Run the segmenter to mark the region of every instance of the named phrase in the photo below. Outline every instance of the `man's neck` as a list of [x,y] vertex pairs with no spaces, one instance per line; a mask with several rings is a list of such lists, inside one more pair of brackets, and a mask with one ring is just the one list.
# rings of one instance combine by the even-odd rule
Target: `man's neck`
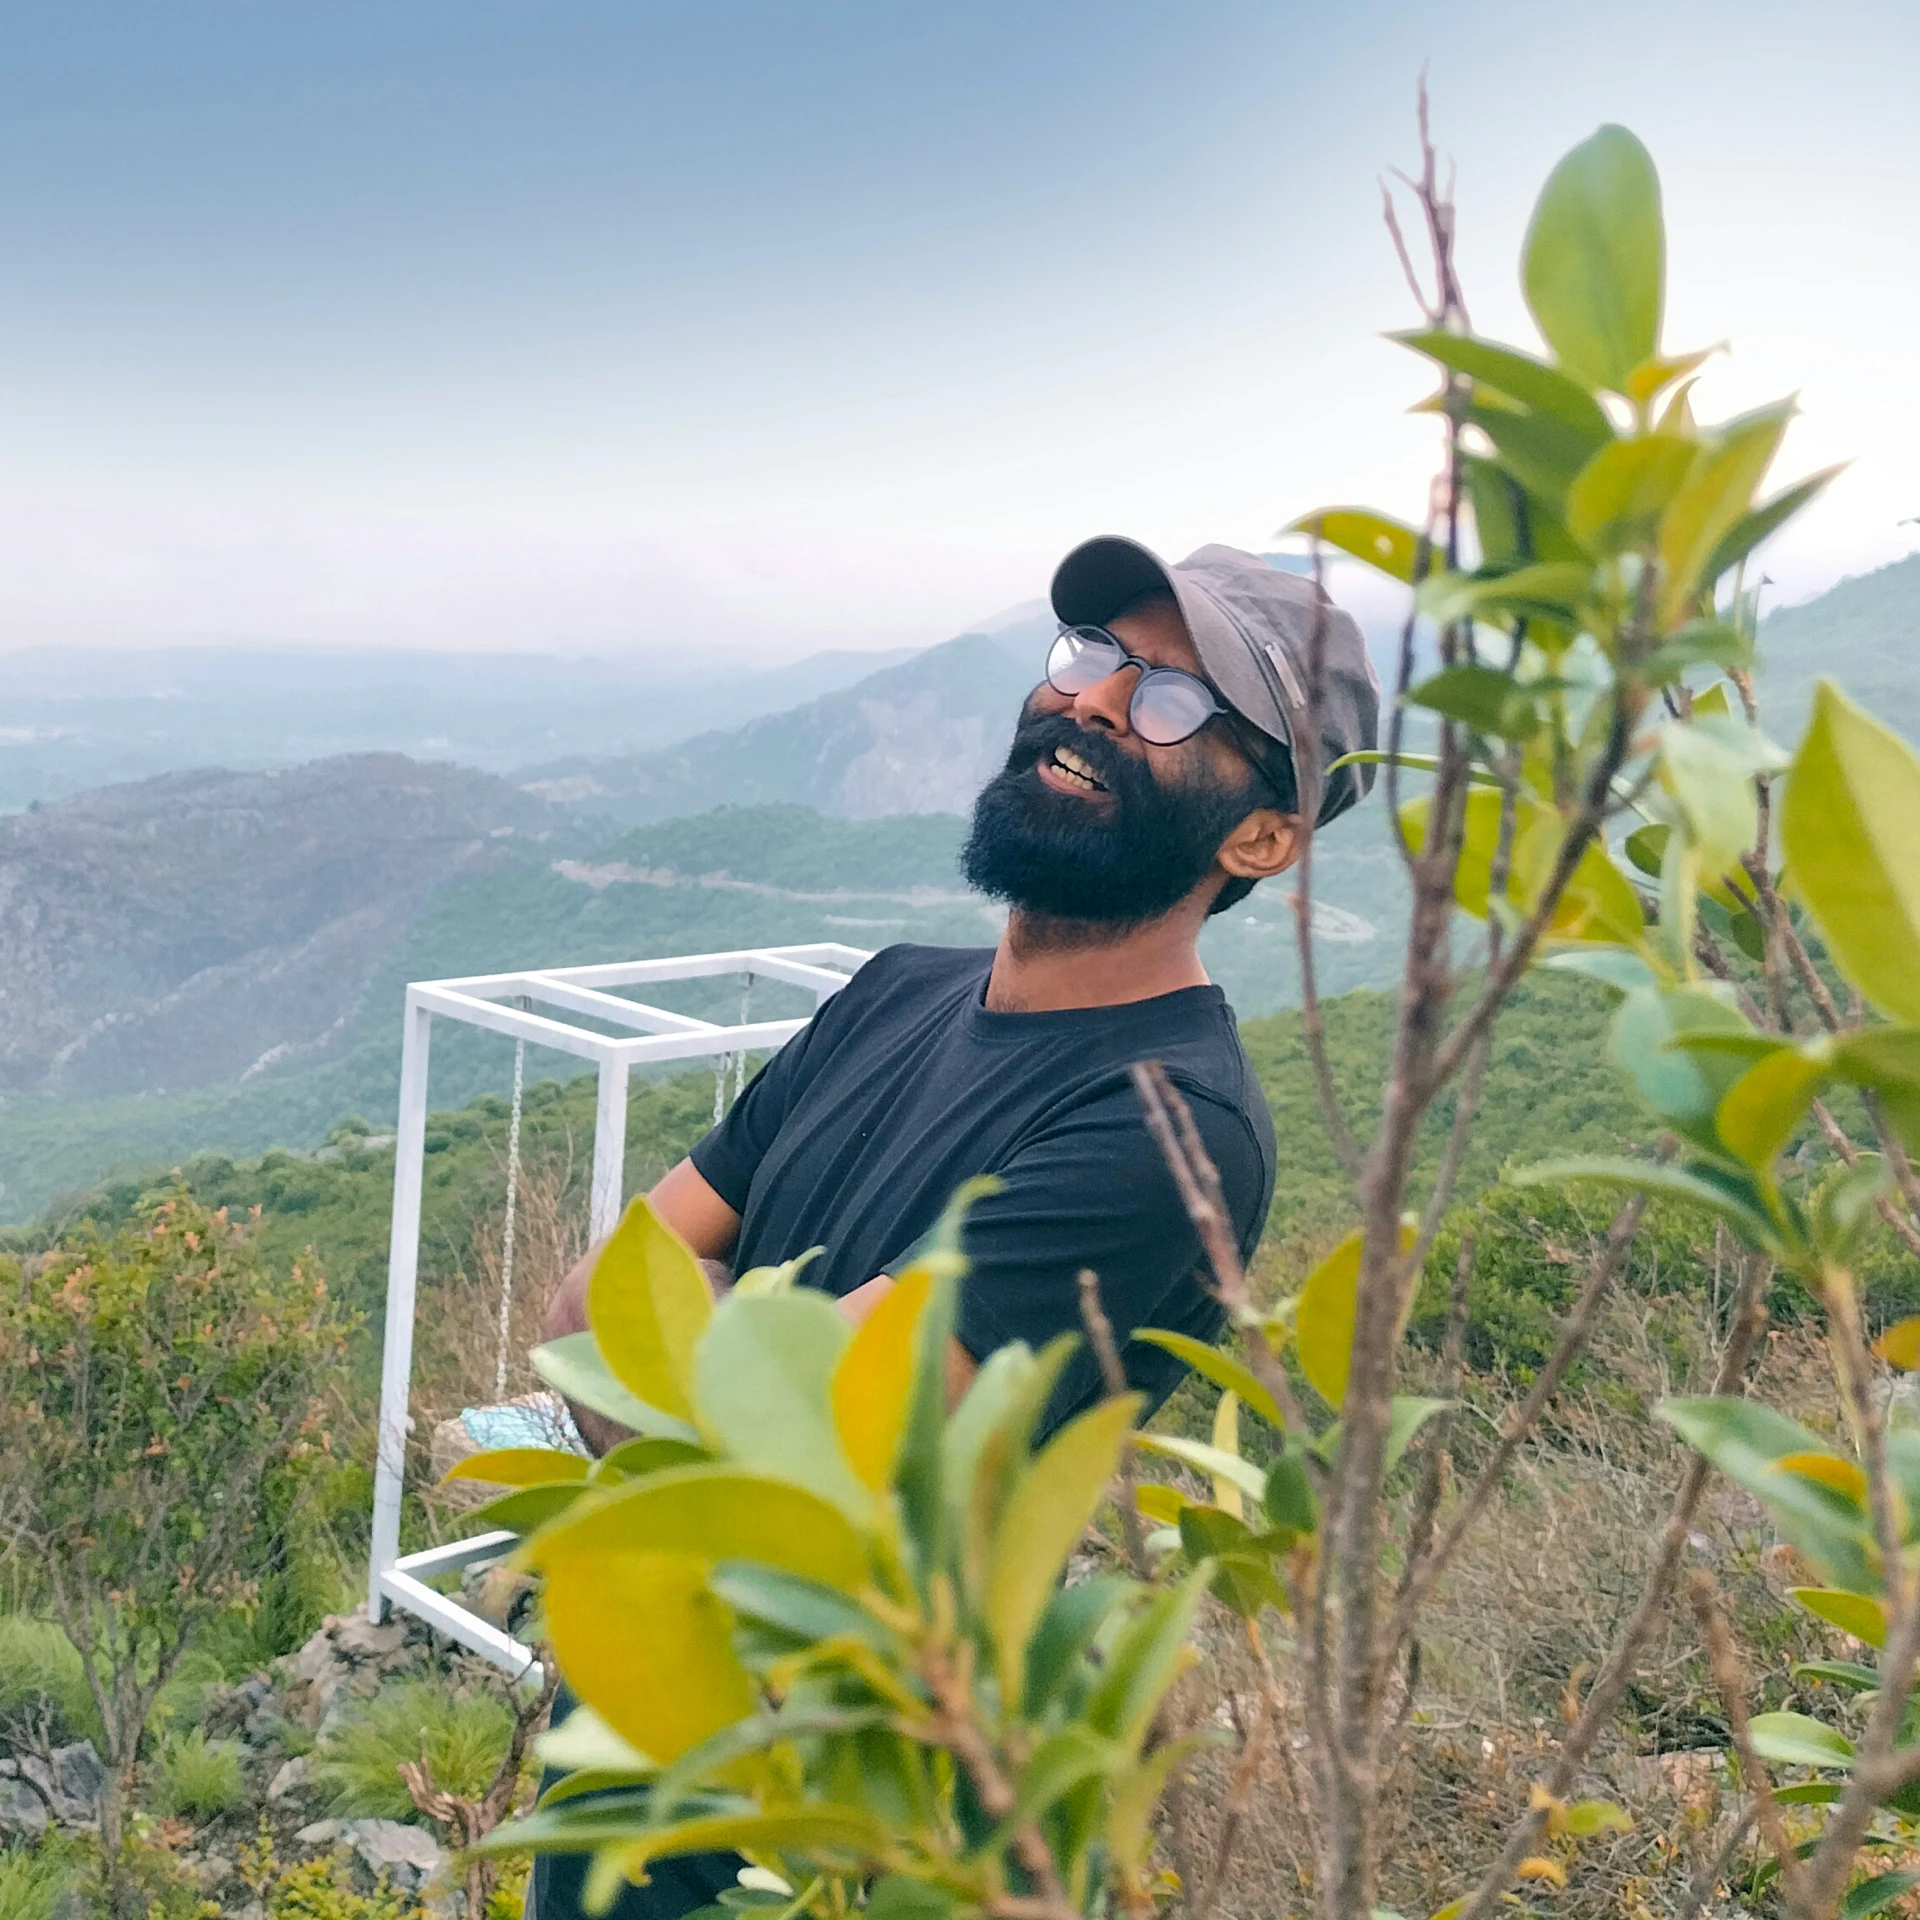
[[1127,1004],[1210,983],[1195,946],[1205,908],[1183,902],[1169,913],[1144,924],[1118,929],[1087,922],[1056,920],[1015,910],[999,943],[986,988],[985,1005],[990,1012],[1042,1012]]

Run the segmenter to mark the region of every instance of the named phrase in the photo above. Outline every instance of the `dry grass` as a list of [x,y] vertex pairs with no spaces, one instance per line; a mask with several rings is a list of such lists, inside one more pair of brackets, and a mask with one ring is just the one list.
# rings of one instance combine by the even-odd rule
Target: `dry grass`
[[[1516,1460],[1501,1495],[1441,1586],[1423,1620],[1420,1662],[1405,1739],[1387,1791],[1391,1828],[1383,1906],[1419,1920],[1468,1890],[1499,1848],[1640,1590],[1684,1464],[1683,1450],[1650,1410],[1664,1395],[1704,1391],[1714,1359],[1714,1303],[1697,1297],[1621,1297],[1602,1324],[1584,1377]],[[1525,1907],[1539,1914],[1692,1920],[1694,1887],[1735,1838],[1735,1806],[1718,1759],[1719,1709],[1684,1599],[1678,1597],[1639,1659],[1622,1715],[1580,1780],[1580,1796],[1615,1800],[1633,1816],[1633,1832],[1552,1847],[1568,1885],[1529,1884]],[[1691,1540],[1695,1563],[1711,1566],[1732,1610],[1755,1705],[1843,1713],[1841,1697],[1792,1679],[1795,1661],[1859,1651],[1785,1599],[1800,1578],[1754,1504],[1716,1484]],[[1266,1616],[1285,1712],[1285,1743],[1269,1742],[1249,1797],[1219,1911],[1235,1920],[1273,1920],[1307,1910],[1313,1865],[1312,1813],[1301,1775],[1310,1762],[1288,1623]],[[1228,1740],[1198,1759],[1189,1846],[1196,1860],[1211,1860],[1262,1683],[1235,1619],[1210,1603],[1201,1664],[1182,1684],[1181,1710],[1191,1725],[1210,1721]],[[1757,1390],[1813,1427],[1832,1431],[1839,1417],[1823,1343],[1811,1328],[1786,1328],[1769,1336]],[[1455,1483],[1471,1479],[1519,1385],[1474,1379],[1454,1429]],[[1717,1877],[1722,1888],[1759,1859],[1749,1836]],[[1414,1356],[1406,1390],[1427,1391],[1426,1361]]]

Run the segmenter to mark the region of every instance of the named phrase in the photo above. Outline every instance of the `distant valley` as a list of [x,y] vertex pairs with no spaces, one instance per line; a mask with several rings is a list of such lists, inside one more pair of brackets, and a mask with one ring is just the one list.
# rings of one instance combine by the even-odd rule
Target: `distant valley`
[[[314,1146],[347,1114],[384,1126],[394,1107],[401,998],[409,979],[828,938],[870,948],[901,940],[978,944],[996,937],[998,911],[964,890],[954,862],[973,792],[1002,761],[1019,702],[1036,681],[1047,623],[1020,618],[839,681],[846,656],[821,656],[781,706],[632,751],[593,752],[591,731],[568,735],[578,753],[512,756],[517,689],[533,719],[550,710],[510,676],[438,695],[477,702],[471,729],[506,775],[389,753],[338,755],[275,771],[174,772],[0,817],[0,1219],[17,1219],[119,1167],[163,1165],[201,1148],[232,1154]],[[1897,728],[1920,736],[1920,555],[1771,616],[1762,627],[1764,716],[1775,736],[1792,743],[1815,676],[1831,672]],[[1404,882],[1379,805],[1341,821],[1322,841],[1314,875],[1321,986],[1329,994],[1393,979],[1404,929]],[[1202,947],[1210,969],[1246,1016],[1294,1003],[1299,987],[1292,918],[1282,881],[1209,925]],[[433,1101],[445,1106],[506,1087],[512,1049],[488,1035],[452,1032],[435,1041]],[[668,1003],[716,1018],[738,1013],[737,980],[676,988]],[[567,1076],[578,1063],[535,1050],[529,1072]],[[800,1004],[762,983],[754,1004],[766,1013]],[[626,709],[598,724],[631,726]]]

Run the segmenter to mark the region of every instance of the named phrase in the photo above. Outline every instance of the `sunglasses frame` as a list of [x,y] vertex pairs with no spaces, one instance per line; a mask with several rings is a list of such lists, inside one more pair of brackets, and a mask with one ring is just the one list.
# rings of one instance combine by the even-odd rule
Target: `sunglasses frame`
[[[1122,641],[1103,626],[1088,624],[1064,626],[1049,644],[1046,666],[1046,681],[1053,690],[1069,698],[1088,689],[1062,687],[1053,676],[1053,652],[1063,640],[1082,636],[1102,642],[1117,654],[1116,664],[1101,679],[1125,668],[1135,668],[1140,676],[1128,700],[1128,720],[1133,733],[1150,745],[1175,746],[1197,735],[1210,721],[1231,711],[1204,679],[1183,669],[1160,666],[1130,652]],[[1207,710],[1193,727],[1169,739],[1155,739],[1139,725],[1138,708],[1149,682],[1174,680],[1197,689],[1207,702]]]

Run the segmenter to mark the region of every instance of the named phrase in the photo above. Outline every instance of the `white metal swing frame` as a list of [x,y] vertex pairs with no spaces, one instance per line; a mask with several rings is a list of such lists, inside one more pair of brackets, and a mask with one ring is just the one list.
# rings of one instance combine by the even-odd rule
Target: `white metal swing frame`
[[[629,1075],[638,1066],[778,1049],[807,1023],[798,1018],[719,1025],[624,998],[616,989],[726,975],[782,981],[814,993],[816,1007],[838,991],[871,954],[832,942],[638,961],[536,970],[411,984],[406,991],[369,1578],[369,1615],[377,1623],[390,1606],[418,1618],[517,1677],[527,1674],[535,1658],[525,1645],[427,1583],[432,1577],[503,1559],[517,1536],[498,1530],[403,1556],[399,1551],[424,1168],[430,1035],[435,1016],[594,1061],[598,1069],[589,1236],[598,1242],[614,1230],[622,1205]],[[569,1013],[629,1031],[610,1035],[561,1017]]]

